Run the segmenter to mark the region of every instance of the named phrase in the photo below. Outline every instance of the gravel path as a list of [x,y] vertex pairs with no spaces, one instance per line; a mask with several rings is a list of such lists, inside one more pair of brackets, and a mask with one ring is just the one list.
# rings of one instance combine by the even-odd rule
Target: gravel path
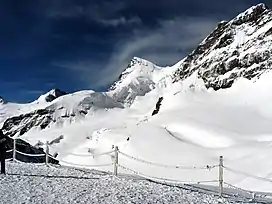
[[9,204],[27,204],[34,203],[45,204],[62,203],[60,204],[73,203],[126,204],[138,203],[145,204],[162,203],[169,203],[174,204],[178,203],[185,204],[212,204],[225,203],[223,204],[234,203],[227,200],[219,200],[216,196],[193,192],[176,187],[171,187],[146,181],[112,177],[103,173],[94,171],[84,171],[68,168],[38,166],[33,164],[11,163],[7,163],[8,175],[0,175],[0,182],[1,186],[0,197],[0,203]]

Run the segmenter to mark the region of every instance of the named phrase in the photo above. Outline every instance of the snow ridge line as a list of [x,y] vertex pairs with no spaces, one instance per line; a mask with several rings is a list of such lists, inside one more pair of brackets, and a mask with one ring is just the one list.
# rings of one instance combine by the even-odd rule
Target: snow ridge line
[[153,162],[144,160],[145,159],[140,159],[133,156],[132,156],[120,151],[117,152],[124,156],[133,160],[144,163],[155,166],[167,168],[184,169],[193,169],[197,170],[202,169],[202,170],[206,169],[209,170],[217,167],[220,165],[214,165],[198,166],[189,166],[173,165],[167,165]]
[[223,168],[230,172],[242,175],[253,178],[257,180],[259,180],[272,183],[272,179],[265,178],[263,177],[257,176],[247,173],[237,170],[224,166],[223,167]]

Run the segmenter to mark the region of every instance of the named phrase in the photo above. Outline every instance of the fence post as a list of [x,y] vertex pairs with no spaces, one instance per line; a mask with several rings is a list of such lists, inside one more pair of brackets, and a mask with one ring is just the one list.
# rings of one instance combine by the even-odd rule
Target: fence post
[[223,156],[220,156],[219,161],[219,196],[222,197],[223,193]]
[[16,159],[16,138],[14,138],[13,141],[13,161],[17,160]]
[[119,152],[118,146],[115,146],[115,150],[114,165],[114,176],[117,176],[118,174],[118,150]]
[[46,156],[45,161],[47,167],[49,163],[49,155],[48,157],[49,153],[49,143],[50,142],[46,141],[46,152],[45,150]]

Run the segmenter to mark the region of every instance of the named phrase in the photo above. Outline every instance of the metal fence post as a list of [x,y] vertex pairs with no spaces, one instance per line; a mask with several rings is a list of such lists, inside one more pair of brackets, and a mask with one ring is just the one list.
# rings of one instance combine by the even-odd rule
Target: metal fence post
[[16,159],[16,138],[14,138],[13,141],[13,161],[17,160]]
[[118,150],[119,152],[118,146],[115,146],[115,150],[114,165],[114,176],[117,176],[118,174]]
[[223,156],[220,156],[219,161],[219,196],[222,197],[223,193]]
[[50,142],[46,141],[46,153],[45,151],[46,155],[45,162],[46,162],[46,166],[48,166],[49,162],[49,143]]

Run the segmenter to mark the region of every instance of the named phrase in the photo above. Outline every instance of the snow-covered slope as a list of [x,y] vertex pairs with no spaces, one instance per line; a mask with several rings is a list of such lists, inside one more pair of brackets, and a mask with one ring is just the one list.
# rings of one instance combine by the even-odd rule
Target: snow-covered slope
[[[63,136],[59,143],[51,145],[50,154],[58,154],[57,158],[63,161],[85,165],[112,163],[112,157],[108,156],[86,157],[80,157],[75,154],[93,154],[110,151],[115,146],[119,146],[120,151],[145,160],[170,165],[198,166],[217,165],[219,156],[223,155],[226,166],[263,178],[262,180],[254,179],[247,175],[225,172],[225,181],[243,188],[264,191],[271,191],[272,163],[270,159],[272,139],[272,109],[269,104],[272,98],[270,88],[272,75],[269,71],[271,67],[271,43],[272,11],[260,4],[251,8],[228,22],[221,22],[211,35],[206,38],[190,55],[172,67],[162,68],[142,59],[134,58],[109,91],[102,93],[90,91],[83,91],[65,95],[51,101],[39,103],[35,102],[19,107],[40,107],[19,116],[10,117],[3,125],[4,132],[11,136],[21,132],[20,137],[34,145],[41,142],[51,141]],[[218,169],[171,169],[148,165],[128,158],[123,155],[119,157],[120,164],[146,175],[188,181],[217,180]],[[2,119],[13,113],[2,109],[4,113]],[[101,170],[113,170],[110,166]],[[0,106],[5,107],[13,104],[5,104]],[[14,116],[19,114],[14,110]],[[152,116],[155,109],[157,114]]]
[[24,114],[29,113],[36,110],[45,108],[49,103],[50,102],[59,97],[66,94],[66,93],[58,89],[54,89],[50,91],[49,92],[42,95],[36,100],[34,102],[23,104],[7,102],[2,98],[0,96],[0,127],[2,126],[4,121],[8,118],[12,117],[13,116],[18,116]]
[[[43,99],[47,98],[48,94],[43,95],[36,101],[32,103],[23,105],[24,104],[6,104],[1,111],[13,114],[13,117],[6,118],[3,124],[2,128],[5,134],[12,136],[19,132],[19,136],[25,133],[34,128],[39,131],[48,128],[60,127],[71,124],[73,122],[79,121],[84,118],[86,114],[90,112],[92,113],[100,109],[119,108],[123,108],[122,104],[117,102],[105,93],[99,93],[92,91],[80,91],[75,93],[63,95],[49,102]],[[29,107],[30,111],[25,113],[19,111],[26,111],[26,109],[21,110],[20,106],[22,108]],[[12,113],[11,110],[16,111]],[[7,110],[3,109],[6,108]]]

